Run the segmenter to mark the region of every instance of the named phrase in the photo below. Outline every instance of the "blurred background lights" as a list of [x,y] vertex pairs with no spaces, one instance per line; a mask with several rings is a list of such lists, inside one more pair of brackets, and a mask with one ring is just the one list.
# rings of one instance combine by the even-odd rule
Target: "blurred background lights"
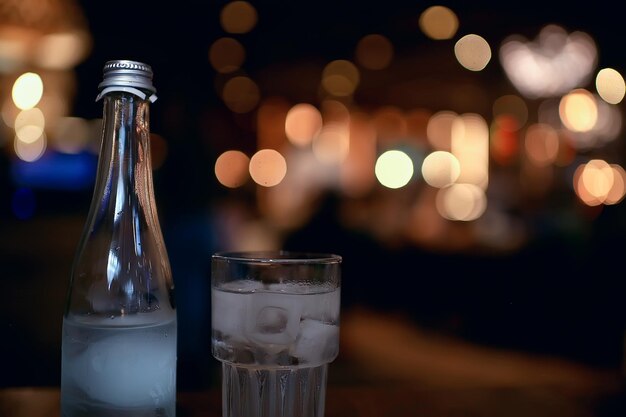
[[91,38],[87,32],[80,30],[68,32],[47,34],[42,37],[35,51],[35,60],[38,65],[47,69],[57,70],[70,69],[86,58],[91,49]]
[[464,36],[456,42],[454,49],[455,55],[459,63],[468,70],[475,71],[480,71],[484,69],[491,59],[492,54],[490,46],[484,38],[475,34],[469,34]]
[[396,189],[405,186],[411,179],[414,172],[414,168],[412,160],[405,152],[398,150],[388,150],[379,156],[376,161],[375,168],[375,174],[380,184],[388,188]]
[[319,134],[313,138],[312,145],[312,150],[314,155],[320,162],[328,164],[337,164],[346,159],[349,151],[349,131],[347,125],[336,123],[331,123],[323,126]]
[[407,134],[407,122],[402,110],[394,106],[382,106],[372,115],[372,122],[377,134],[378,141],[390,141],[394,142],[405,138]]
[[625,82],[621,74],[613,68],[603,68],[598,73],[595,80],[597,92],[603,100],[610,104],[618,104],[623,100],[626,90]]
[[346,60],[334,60],[326,65],[323,70],[321,83],[325,90],[332,95],[342,97],[351,95],[355,90],[358,85],[360,80],[360,76],[358,68],[351,62]]
[[230,73],[239,69],[245,60],[245,50],[241,43],[235,39],[228,37],[224,37],[216,40],[211,46],[209,50],[209,61],[215,70],[221,73]]
[[428,122],[426,130],[428,141],[434,149],[449,151],[451,150],[451,139],[452,125],[457,118],[458,114],[454,112],[445,110],[437,112],[431,116]]
[[612,205],[617,204],[621,202],[624,198],[626,194],[626,172],[623,167],[617,164],[610,164],[613,171],[613,181],[612,186],[607,194],[603,204]]
[[557,131],[548,124],[538,123],[528,127],[525,133],[524,140],[524,148],[529,161],[538,166],[546,166],[551,164],[556,160],[559,149],[559,137]]
[[221,26],[226,32],[236,34],[243,34],[249,32],[255,27],[258,18],[256,10],[252,4],[246,1],[237,0],[226,4],[221,10],[220,19]]
[[487,189],[488,181],[489,155],[489,130],[486,122],[483,117],[475,113],[465,113],[457,117],[452,124],[451,139],[451,152],[458,160],[461,168],[458,182],[478,185],[483,189]]
[[593,159],[584,164],[579,165],[576,170],[573,177],[573,182],[575,191],[579,198],[586,204],[590,206],[596,206],[602,204],[615,204],[623,199],[625,191],[624,187],[626,176],[623,168],[616,164],[609,164],[605,161],[600,159]]
[[426,183],[437,188],[442,188],[450,185],[456,181],[460,174],[460,165],[457,158],[449,152],[443,151],[435,151],[426,156],[422,164],[422,175]]
[[436,201],[436,208],[440,215],[446,219],[458,221],[470,221],[478,219],[485,212],[487,204],[486,196],[483,190],[478,186],[471,184],[452,184],[454,185],[438,190]]
[[355,59],[358,64],[365,68],[372,70],[380,70],[389,66],[393,58],[394,50],[391,41],[385,36],[378,34],[369,34],[360,39],[356,47],[355,54]]
[[257,149],[269,148],[278,149],[282,147],[288,139],[285,134],[285,124],[286,116],[291,106],[290,102],[283,98],[279,97],[268,97],[263,99],[256,112],[256,142]]
[[285,159],[278,151],[271,149],[263,149],[258,151],[251,157],[249,165],[249,173],[254,182],[265,187],[272,187],[278,185],[284,178],[287,172],[287,164]]
[[320,131],[322,127],[322,115],[316,107],[307,103],[301,103],[293,106],[288,112],[285,119],[285,133],[289,141],[293,144],[300,147],[309,145],[313,139]]
[[594,128],[598,119],[598,108],[594,96],[586,90],[582,89],[577,89],[563,96],[559,105],[559,113],[562,123],[570,130],[576,132],[585,132]]
[[241,186],[249,179],[249,174],[250,158],[242,152],[237,150],[229,150],[221,154],[216,160],[214,169],[217,180],[226,187],[231,188],[236,188]]
[[506,75],[520,93],[529,98],[548,97],[563,94],[584,84],[594,69],[597,61],[597,52],[595,43],[591,37],[583,32],[576,32],[569,34],[561,27],[554,24],[543,26],[535,41],[529,41],[524,37],[516,35],[509,36],[502,42],[499,54],[501,63]]
[[38,139],[44,131],[45,125],[45,118],[41,110],[37,108],[31,108],[26,110],[22,110],[17,116],[14,123],[15,134],[18,139],[26,143],[31,143]]
[[457,32],[459,23],[458,18],[454,12],[447,7],[439,5],[434,5],[424,10],[419,17],[419,26],[423,33],[430,38],[436,40],[440,40],[451,39]]
[[260,92],[256,83],[248,77],[244,76],[237,76],[228,80],[224,85],[222,92],[222,98],[229,109],[236,113],[245,113],[249,112],[255,108],[259,102],[260,98]]
[[88,121],[82,118],[76,117],[63,117],[58,120],[55,126],[53,139],[51,139],[51,146],[63,153],[74,154],[81,152],[86,148],[91,137],[91,130]]
[[41,99],[43,94],[43,82],[41,78],[38,74],[32,72],[28,72],[19,76],[13,84],[12,97],[15,106],[23,110],[31,108],[37,105]]
[[15,138],[14,145],[14,150],[17,157],[24,161],[29,162],[33,162],[39,159],[44,153],[47,146],[47,140],[45,134],[42,133],[38,138],[31,142],[24,142],[17,137]]
[[519,96],[513,94],[509,94],[498,97],[494,102],[492,107],[493,111],[493,115],[495,119],[501,116],[505,115],[513,117],[516,120],[518,129],[524,126],[528,119],[528,108],[526,102]]

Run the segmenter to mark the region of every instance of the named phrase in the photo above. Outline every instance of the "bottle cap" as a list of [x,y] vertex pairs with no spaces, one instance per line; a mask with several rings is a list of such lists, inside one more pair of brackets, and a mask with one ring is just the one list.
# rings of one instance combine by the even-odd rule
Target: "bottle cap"
[[96,100],[100,99],[105,94],[112,91],[124,91],[132,93],[139,96],[144,100],[149,94],[151,102],[156,100],[156,88],[152,85],[153,72],[151,66],[141,62],[129,60],[112,60],[106,62],[103,69],[103,80],[98,86],[100,93]]

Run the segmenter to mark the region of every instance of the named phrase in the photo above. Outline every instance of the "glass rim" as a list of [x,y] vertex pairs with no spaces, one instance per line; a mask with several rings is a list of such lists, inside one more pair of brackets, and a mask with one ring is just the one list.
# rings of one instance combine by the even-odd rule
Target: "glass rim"
[[212,259],[218,261],[250,263],[285,264],[340,264],[342,261],[342,256],[333,253],[325,252],[301,251],[279,250],[250,250],[248,251],[220,251],[216,252],[212,255]]

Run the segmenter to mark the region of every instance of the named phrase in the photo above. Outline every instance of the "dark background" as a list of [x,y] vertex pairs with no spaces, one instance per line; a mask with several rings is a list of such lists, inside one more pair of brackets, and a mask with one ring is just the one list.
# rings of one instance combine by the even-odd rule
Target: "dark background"
[[[596,367],[619,370],[622,365],[625,310],[624,257],[626,253],[626,215],[623,203],[598,210],[562,200],[558,192],[524,218],[536,231],[528,243],[513,253],[442,252],[410,245],[389,246],[364,232],[348,228],[340,221],[341,196],[328,191],[309,223],[285,239],[284,248],[330,251],[344,255],[343,309],[364,307],[381,312],[399,312],[417,325],[483,345],[557,356]],[[166,162],[154,174],[157,202],[176,283],[179,316],[181,388],[199,388],[215,384],[215,363],[209,354],[210,333],[209,278],[210,254],[227,246],[216,210],[231,200],[253,206],[250,188],[232,191],[218,185],[212,172],[216,156],[230,147],[253,151],[255,135],[240,126],[218,97],[214,72],[208,60],[208,48],[215,39],[225,35],[219,24],[219,12],[226,2],[80,1],[94,42],[90,55],[75,68],[77,87],[72,114],[89,119],[101,117],[101,103],[94,101],[104,62],[110,59],[132,59],[149,63],[154,68],[158,99],[151,109],[151,129],[166,139],[168,150]],[[0,385],[58,385],[60,370],[60,323],[71,261],[89,205],[92,189],[73,190],[33,189],[37,209],[28,219],[17,219],[8,201],[18,186],[11,180],[9,154],[0,154],[0,308],[1,354]],[[350,58],[356,42],[366,33],[381,32],[392,40],[398,56],[416,51],[430,57],[427,41],[416,25],[418,14],[432,3],[390,0],[384,2],[322,1],[254,1],[260,20],[251,32],[237,37],[246,47],[245,71],[253,77],[271,75],[272,70],[306,62]],[[599,67],[609,66],[624,71],[621,17],[609,2],[571,4],[548,2],[446,2],[460,17],[459,33],[479,33],[496,45],[510,33],[522,33],[532,38],[545,23],[558,22],[568,29],[590,32],[599,45]],[[306,100],[309,89],[305,86],[284,92],[292,100]],[[497,66],[483,77],[503,77]],[[562,227],[564,218],[574,213],[571,227]],[[624,162],[623,152],[614,158]]]

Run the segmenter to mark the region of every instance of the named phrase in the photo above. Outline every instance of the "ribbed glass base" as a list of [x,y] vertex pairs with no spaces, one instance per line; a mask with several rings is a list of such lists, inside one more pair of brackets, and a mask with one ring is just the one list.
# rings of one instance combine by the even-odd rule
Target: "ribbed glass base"
[[327,372],[327,364],[315,367],[286,369],[241,367],[234,364],[223,362],[222,371],[222,397],[223,417],[323,417],[324,413]]

